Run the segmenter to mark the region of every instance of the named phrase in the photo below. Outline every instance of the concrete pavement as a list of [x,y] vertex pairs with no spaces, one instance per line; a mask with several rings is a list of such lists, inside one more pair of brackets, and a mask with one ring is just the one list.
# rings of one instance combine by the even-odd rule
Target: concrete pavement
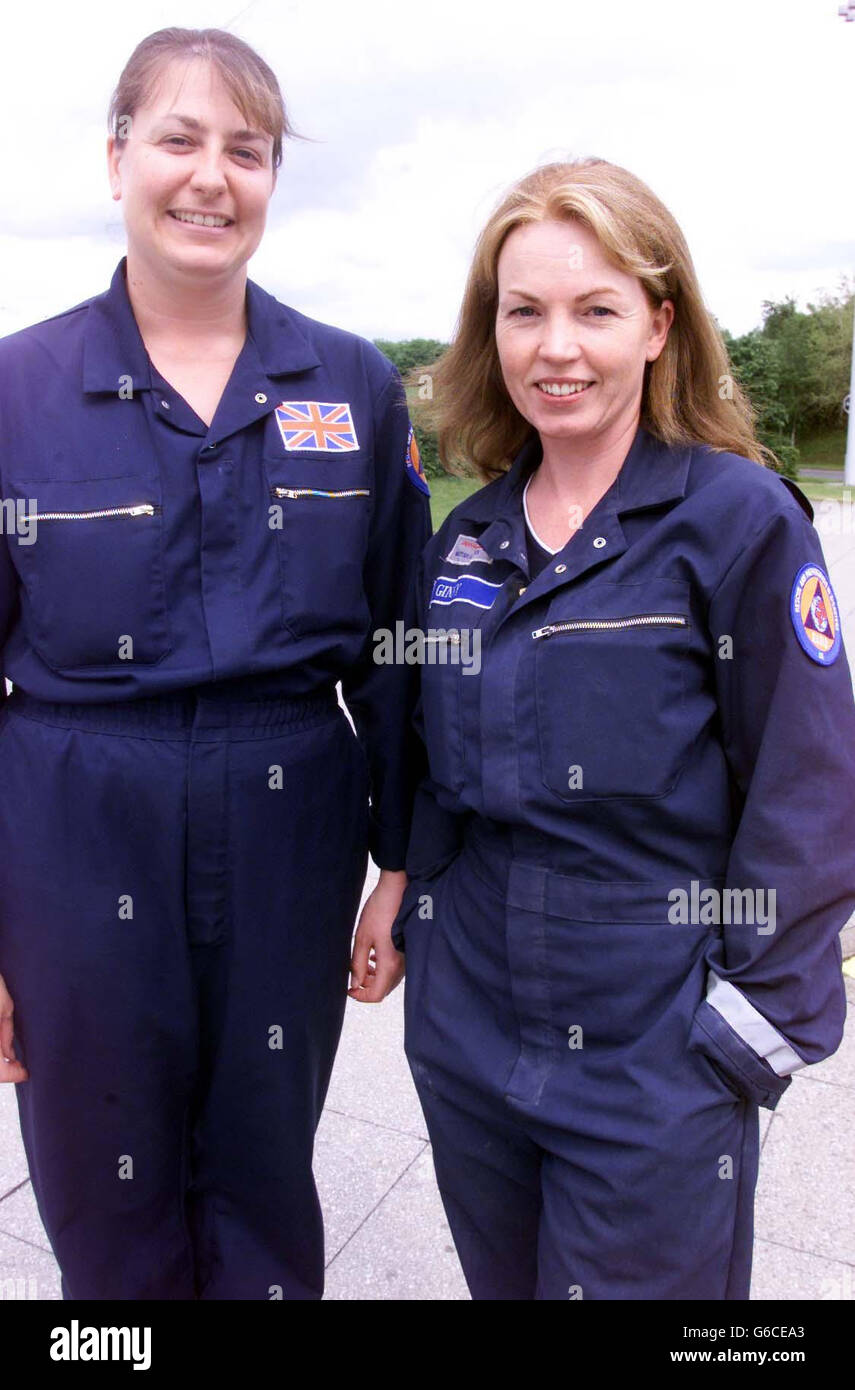
[[[344,1032],[317,1141],[316,1170],[327,1230],[327,1298],[338,1300],[456,1300],[468,1298],[434,1181],[429,1141],[402,1049],[402,988],[381,1006],[361,1006],[348,1000]],[[762,1151],[756,1209],[756,1240],[752,1299],[855,1300],[855,1147],[851,1133],[855,1102],[855,959],[846,985],[851,1011],[846,1037],[835,1057],[797,1074],[774,1114],[761,1111]],[[59,1299],[59,1274],[36,1209],[19,1135],[14,1086],[0,1086],[0,1297]],[[855,533],[850,506],[818,506],[817,521],[839,603],[850,660],[855,658]],[[855,918],[844,934],[844,953],[855,958]],[[372,871],[366,892],[377,877]]]

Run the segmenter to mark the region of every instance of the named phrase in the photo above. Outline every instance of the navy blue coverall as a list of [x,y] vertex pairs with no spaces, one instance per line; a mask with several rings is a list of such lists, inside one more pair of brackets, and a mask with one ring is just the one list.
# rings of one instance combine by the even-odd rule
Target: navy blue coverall
[[[16,1087],[29,1167],[41,1215],[61,1268],[65,1298],[317,1299],[323,1288],[323,1228],[311,1167],[313,1142],[344,1014],[351,935],[369,850],[380,868],[403,868],[414,782],[411,669],[374,663],[372,633],[397,622],[430,526],[426,490],[413,450],[404,392],[397,371],[370,343],[302,316],[248,281],[248,335],[209,428],[156,370],[145,351],[128,298],[123,259],[106,293],[0,342],[0,427],[4,533],[0,547],[2,669],[14,686],[0,713],[0,969],[15,1004],[16,1047],[30,1077]],[[358,737],[336,700],[339,679]]]
[[774,1107],[795,1069],[829,1056],[839,1044],[845,1013],[839,932],[855,905],[855,708],[837,612],[808,501],[776,475],[743,458],[699,447],[667,447],[640,427],[617,479],[566,545],[531,579],[521,489],[541,457],[533,437],[508,473],[458,506],[426,548],[416,586],[416,622],[426,632],[420,711],[431,771],[418,790],[407,867],[410,878],[394,933],[406,950],[406,1048],[433,1144],[437,1179],[470,1290],[479,1299],[745,1299],[750,1280],[759,1106]]

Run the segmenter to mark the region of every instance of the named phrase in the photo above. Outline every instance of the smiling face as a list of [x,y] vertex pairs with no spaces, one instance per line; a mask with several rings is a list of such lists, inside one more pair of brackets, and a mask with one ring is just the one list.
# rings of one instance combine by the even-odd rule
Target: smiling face
[[612,443],[635,431],[640,415],[645,364],[661,353],[674,312],[669,300],[654,310],[638,278],[621,270],[606,256],[594,233],[578,221],[548,221],[518,225],[506,238],[498,260],[498,305],[496,319],[496,342],[505,385],[518,412],[536,428],[543,440]]
[[127,232],[129,261],[144,263],[151,272],[185,277],[226,278],[242,269],[260,243],[275,179],[272,163],[273,137],[264,132],[248,130],[245,118],[232,101],[215,67],[201,60],[169,63],[148,100],[132,117],[129,139],[120,142],[111,136],[108,142],[108,163],[113,197],[121,196]]

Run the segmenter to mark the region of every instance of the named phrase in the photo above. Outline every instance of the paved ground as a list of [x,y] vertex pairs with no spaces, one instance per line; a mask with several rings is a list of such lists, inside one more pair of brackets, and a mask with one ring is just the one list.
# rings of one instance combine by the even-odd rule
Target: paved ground
[[[433,1178],[430,1145],[402,1050],[402,992],[401,988],[379,1008],[348,1003],[345,1029],[317,1142],[316,1171],[326,1218],[328,1261],[326,1297],[337,1300],[452,1300],[468,1298]],[[797,1075],[774,1113],[761,1112],[763,1142],[757,1209],[753,1299],[855,1299],[855,1148],[852,1141],[852,1116],[855,1105],[855,973],[846,981],[851,1013],[846,1039],[836,1056]],[[36,1210],[19,1135],[13,1086],[0,1086],[0,1296],[9,1279],[15,1280],[19,1297],[60,1298],[58,1273]],[[855,531],[850,514],[825,509],[818,516],[850,653],[855,654]],[[855,957],[855,924],[844,934],[845,952]]]

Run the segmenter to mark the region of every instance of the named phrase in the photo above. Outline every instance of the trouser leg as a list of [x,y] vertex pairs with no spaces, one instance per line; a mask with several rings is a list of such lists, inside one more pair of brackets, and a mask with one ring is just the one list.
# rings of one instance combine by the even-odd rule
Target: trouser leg
[[[324,1250],[322,1218],[312,1171],[313,1145],[343,1021],[352,931],[366,868],[367,788],[364,758],[343,716],[304,732],[277,732],[218,745],[195,745],[191,751],[188,895],[193,956],[201,1008],[204,1063],[194,1101],[192,1184],[188,1197],[198,1261],[200,1297],[207,1299],[320,1299],[323,1289]],[[223,778],[226,795],[216,801],[205,795]],[[224,868],[225,896],[217,898],[218,867]],[[209,909],[218,900],[224,905],[221,916]]]
[[[706,929],[647,921],[606,920],[604,903],[600,920],[573,920],[554,910],[548,916],[521,906],[521,893],[508,911],[510,933],[521,944],[538,926],[543,926],[547,1021],[540,1057],[542,1083],[536,1093],[519,1088],[512,1099],[522,1123],[545,1152],[542,1174],[543,1214],[539,1235],[538,1297],[543,1299],[716,1300],[747,1298],[750,1278],[754,1191],[758,1155],[756,1106],[737,1094],[704,1057],[687,1049],[691,1020],[704,992]],[[595,918],[599,904],[592,897],[577,906]]]
[[554,1151],[544,1154],[542,1173],[543,1208],[539,1234],[537,1295],[538,1299],[687,1300],[747,1299],[749,1295],[757,1148],[757,1111],[747,1102],[735,1102],[710,1090],[704,1110],[671,1126],[659,1125],[651,1118],[644,1131],[623,1123],[623,1138],[617,1138],[603,1120],[595,1133],[585,1132],[583,1119],[577,1132],[553,1135]]
[[537,1278],[537,1241],[541,1207],[540,1176],[541,1154],[538,1148],[481,1095],[440,1095],[433,1093],[426,1078],[413,1070],[432,1145],[437,1184],[469,1291],[475,1300],[533,1300]]
[[540,1151],[511,1116],[503,1099],[504,1082],[518,1048],[518,1032],[509,1003],[508,978],[501,937],[501,900],[470,875],[466,863],[458,858],[437,881],[423,884],[432,916],[420,920],[416,906],[407,921],[405,1001],[406,1051],[431,1138],[437,1183],[465,1278],[474,1299],[529,1300],[535,1295],[537,1234],[540,1211]]
[[3,774],[0,780],[0,967],[15,1004],[16,1046],[31,1075],[16,1087],[25,1149],[39,1211],[62,1272],[65,1298],[188,1299],[194,1296],[192,1252],[182,1210],[186,1163],[185,1120],[196,1067],[195,1001],[183,921],[183,751],[179,745],[52,726],[8,713],[0,741]]

